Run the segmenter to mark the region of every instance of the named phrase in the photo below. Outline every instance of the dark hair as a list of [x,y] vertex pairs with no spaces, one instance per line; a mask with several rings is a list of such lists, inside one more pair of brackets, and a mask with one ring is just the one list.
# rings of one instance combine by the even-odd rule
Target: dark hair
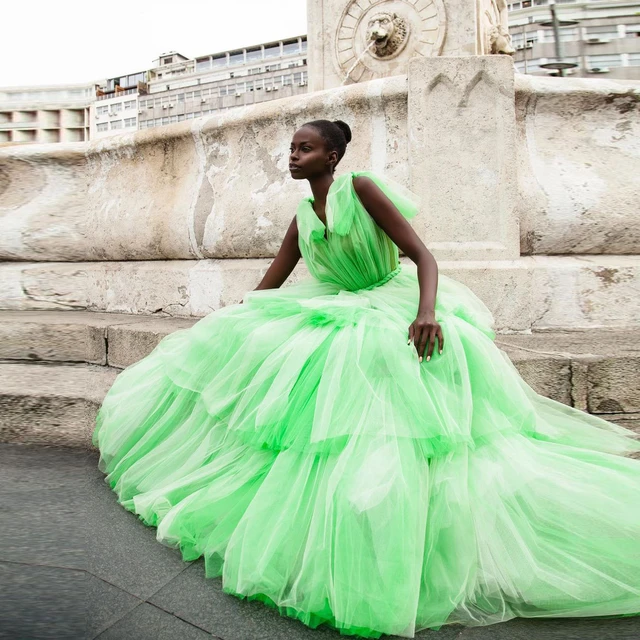
[[303,126],[310,126],[316,129],[324,140],[328,149],[337,151],[338,160],[332,169],[334,170],[346,151],[347,144],[351,141],[352,137],[351,130],[348,124],[340,120],[331,121],[323,119],[306,122]]

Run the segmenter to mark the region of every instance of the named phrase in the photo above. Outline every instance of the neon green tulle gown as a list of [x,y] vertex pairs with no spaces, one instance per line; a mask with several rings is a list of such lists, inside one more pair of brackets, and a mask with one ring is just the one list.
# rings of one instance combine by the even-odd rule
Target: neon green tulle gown
[[640,614],[640,461],[629,455],[640,450],[640,442],[632,431],[536,394],[494,342],[493,317],[482,301],[461,283],[440,273],[435,312],[445,337],[444,350],[419,363],[415,347],[407,344],[408,328],[416,316],[420,295],[415,264],[399,264],[397,247],[363,208],[353,188],[352,176],[369,175],[409,220],[420,210],[416,195],[387,177],[367,170],[340,175],[330,186],[326,206],[327,229],[312,209],[312,197],[302,199],[296,212],[301,253],[312,277],[282,288],[247,292],[243,303],[227,306],[164,338],[148,356],[122,371],[111,388],[98,414],[94,440],[100,451],[100,466],[122,505],[156,528],[158,541],[179,548],[186,561],[204,557],[207,576],[221,576],[224,592],[261,601],[313,627],[326,623],[344,633],[376,638],[388,633],[412,638],[417,630],[453,623],[477,627],[519,617],[627,616]]

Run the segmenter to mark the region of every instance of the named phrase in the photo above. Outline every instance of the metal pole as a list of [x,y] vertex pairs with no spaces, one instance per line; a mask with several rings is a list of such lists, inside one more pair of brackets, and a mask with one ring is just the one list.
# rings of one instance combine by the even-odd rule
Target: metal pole
[[528,67],[527,64],[527,39],[526,22],[523,26],[524,55],[524,74],[527,74]]
[[[550,8],[552,16],[553,27],[555,44],[555,48],[556,60],[561,63],[562,60],[561,45],[560,41],[559,30],[558,18],[556,13],[555,2],[551,1],[550,4]],[[558,74],[560,77],[564,77],[564,69],[558,69]]]

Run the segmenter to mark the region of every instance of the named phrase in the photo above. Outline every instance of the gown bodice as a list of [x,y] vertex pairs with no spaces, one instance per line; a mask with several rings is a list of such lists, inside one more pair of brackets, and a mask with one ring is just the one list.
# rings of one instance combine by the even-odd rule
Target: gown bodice
[[419,197],[391,179],[371,171],[353,171],[337,177],[329,188],[326,201],[326,227],[313,210],[313,197],[306,197],[300,202],[296,214],[299,238],[298,242],[302,257],[311,275],[320,281],[333,283],[349,291],[372,288],[384,283],[399,271],[399,254],[397,246],[372,218],[362,204],[353,186],[353,177],[363,175],[372,179],[390,199],[406,219],[414,217],[419,211]]

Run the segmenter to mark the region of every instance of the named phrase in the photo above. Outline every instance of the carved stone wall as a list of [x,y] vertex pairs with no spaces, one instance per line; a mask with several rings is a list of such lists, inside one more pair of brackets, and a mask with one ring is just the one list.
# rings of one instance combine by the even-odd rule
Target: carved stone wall
[[514,53],[508,33],[506,0],[408,0],[308,0],[308,56],[310,87],[312,91],[384,77],[407,73],[409,60],[413,58],[429,58],[441,56],[466,56]]
[[511,60],[506,56],[480,56],[469,58],[414,59],[409,64],[408,87],[408,134],[412,186],[422,197],[426,214],[418,224],[423,226],[422,235],[429,237],[430,246],[444,259],[508,259],[520,256],[518,221],[515,210],[517,183],[515,162],[516,136],[514,81]]

